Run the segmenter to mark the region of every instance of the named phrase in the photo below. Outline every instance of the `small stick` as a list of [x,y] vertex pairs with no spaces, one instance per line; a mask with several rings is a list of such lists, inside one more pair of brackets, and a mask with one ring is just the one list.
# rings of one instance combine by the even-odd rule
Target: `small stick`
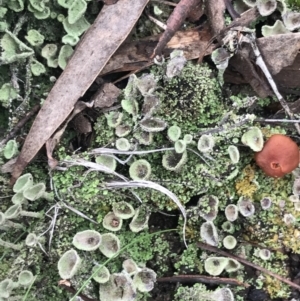
[[198,242],[197,245],[199,248],[212,252],[220,254],[220,255],[228,257],[236,260],[243,264],[251,267],[271,276],[279,280],[280,281],[285,283],[291,287],[292,287],[300,291],[300,286],[296,284],[291,281],[286,279],[275,273],[257,265],[250,262],[238,256],[230,254],[230,253],[224,251],[217,248],[201,242]]
[[298,120],[282,119],[267,119],[261,118],[257,118],[253,121],[257,122],[266,123],[300,123],[300,119]]
[[157,278],[157,282],[163,283],[168,282],[192,283],[197,283],[216,284],[226,284],[240,286],[249,287],[250,285],[239,281],[235,279],[231,278],[224,278],[199,275],[175,275],[177,276]]
[[23,119],[20,120],[14,128],[5,138],[0,141],[0,147],[1,147],[9,140],[15,137],[16,135],[21,129],[27,123],[29,119],[35,115],[39,110],[41,105],[37,104],[27,113],[26,114]]
[[[294,119],[294,115],[292,111],[290,109],[287,103],[279,92],[276,84],[272,77],[272,76],[267,67],[261,55],[261,53],[255,41],[255,36],[251,35],[249,36],[244,38],[244,41],[250,43],[256,58],[256,64],[260,67],[268,81],[272,89],[278,100],[288,116],[291,118],[289,119]],[[296,122],[294,125],[299,135],[300,135],[300,125]]]

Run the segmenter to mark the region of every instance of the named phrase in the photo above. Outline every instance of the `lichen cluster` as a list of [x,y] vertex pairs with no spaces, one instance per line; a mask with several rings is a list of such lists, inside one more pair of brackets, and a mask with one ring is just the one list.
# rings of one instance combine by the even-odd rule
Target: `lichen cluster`
[[[180,72],[173,76],[167,75],[169,61],[162,65],[153,67],[149,73],[131,77],[119,100],[119,106],[105,114],[100,114],[94,127],[96,137],[92,151],[73,155],[62,145],[55,154],[61,163],[60,170],[52,171],[51,176],[54,200],[43,195],[37,200],[30,202],[27,209],[31,211],[43,211],[42,218],[33,221],[27,216],[22,220],[25,230],[16,229],[5,232],[5,241],[13,243],[27,243],[26,247],[10,252],[5,251],[5,262],[0,265],[0,279],[10,278],[15,279],[21,270],[30,270],[38,277],[30,293],[32,299],[45,296],[51,301],[71,297],[56,285],[60,275],[56,264],[62,256],[75,246],[77,256],[84,259],[71,281],[76,290],[91,276],[94,266],[102,264],[107,258],[98,249],[90,252],[83,252],[88,248],[77,244],[88,229],[94,242],[109,231],[114,232],[123,247],[137,239],[139,240],[106,265],[110,273],[120,273],[123,261],[131,259],[141,267],[147,265],[160,276],[177,273],[181,274],[204,273],[212,275],[228,275],[268,291],[272,298],[289,296],[290,291],[287,286],[265,275],[254,278],[235,261],[197,248],[196,241],[201,240],[231,252],[275,272],[284,277],[288,277],[287,260],[284,250],[300,253],[299,234],[297,228],[299,216],[299,200],[291,198],[299,189],[290,175],[277,179],[267,177],[254,163],[251,138],[243,139],[251,131],[262,133],[261,137],[264,141],[273,133],[282,133],[284,129],[264,127],[254,122],[255,116],[248,113],[246,109],[224,95],[211,67],[205,64],[199,65],[182,61]],[[157,237],[149,237],[154,228],[147,229],[149,224],[156,228],[156,222],[150,218],[160,216],[162,210],[178,214],[178,204],[162,192],[145,187],[116,189],[113,185],[117,181],[127,183],[135,182],[158,183],[176,195],[187,213],[186,238],[189,247],[184,251],[182,230],[183,218],[176,219],[177,234],[172,236],[164,234]],[[224,286],[210,292],[203,284],[191,287],[179,287],[174,296],[175,301],[191,300],[195,297],[211,299],[222,294],[242,299],[242,288],[233,288],[229,292]],[[30,165],[28,170],[37,182],[49,178],[45,171],[36,165]],[[98,287],[93,280],[82,292],[91,298],[98,298]],[[56,64],[55,46],[48,47],[47,64]],[[11,197],[7,197],[0,208],[4,213],[11,205]],[[91,169],[75,165],[84,161],[93,164]],[[101,153],[104,147],[114,149],[113,154]],[[132,229],[132,221],[142,226],[137,232]],[[139,293],[136,300],[144,300],[145,295]],[[37,43],[45,43],[41,37],[37,36]],[[28,32],[29,40],[35,32]],[[222,269],[215,269],[222,262]],[[8,186],[4,178],[2,186]],[[19,241],[13,241],[19,235]],[[230,215],[230,211],[238,210]]]

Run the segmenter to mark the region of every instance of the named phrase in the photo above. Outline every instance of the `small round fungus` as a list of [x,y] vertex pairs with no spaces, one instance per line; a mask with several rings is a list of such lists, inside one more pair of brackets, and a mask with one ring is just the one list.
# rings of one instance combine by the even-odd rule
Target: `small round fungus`
[[141,292],[148,292],[152,290],[156,281],[156,277],[157,275],[152,269],[146,268],[142,268],[141,270],[136,273],[135,274],[133,278],[133,283],[137,290]]
[[121,229],[123,222],[123,220],[119,217],[114,214],[114,212],[109,212],[104,216],[103,221],[102,223],[104,228],[110,231],[117,231]]
[[18,287],[17,286],[11,279],[7,278],[0,282],[0,297],[5,298],[9,298],[10,294],[14,288]]
[[12,198],[12,203],[15,204],[19,204],[19,205],[23,204],[27,204],[28,202],[25,197],[24,198],[23,192],[18,192],[20,193],[16,193]]
[[131,145],[129,141],[127,140],[129,139],[123,138],[119,138],[118,140],[117,138],[115,145],[116,143],[116,148],[121,151],[128,151],[130,149]]
[[217,68],[221,70],[225,70],[228,66],[229,60],[231,58],[232,54],[226,49],[222,47],[216,49],[212,52],[211,57],[212,60],[215,64]]
[[118,237],[115,235],[111,233],[106,233],[102,235],[102,240],[100,245],[99,248],[103,255],[109,258],[111,258],[115,256],[119,251],[121,247],[120,241]]
[[265,144],[262,150],[255,155],[256,164],[263,170],[266,175],[273,177],[282,177],[286,174],[294,170],[299,164],[299,150],[297,144],[293,140],[288,137],[284,135],[279,134],[275,134],[268,139]]
[[238,208],[237,206],[233,204],[230,204],[226,206],[225,211],[225,215],[227,220],[231,222],[235,221],[238,217]]
[[93,251],[97,249],[100,245],[101,241],[101,234],[94,230],[86,230],[76,233],[75,235],[72,242],[75,247],[80,250],[89,251]]
[[70,24],[74,24],[76,22],[83,16],[87,8],[87,4],[85,0],[73,0],[71,5],[69,6],[68,11],[68,20]]
[[146,206],[143,205],[136,209],[135,214],[132,220],[129,225],[130,230],[133,232],[139,232],[147,228],[148,228],[148,221],[150,217],[150,212]]
[[26,238],[25,243],[27,246],[32,247],[36,245],[37,244],[39,240],[36,234],[32,233],[29,233]]
[[64,70],[67,65],[68,62],[74,51],[72,47],[69,45],[63,45],[60,50],[58,58],[58,64],[60,68]]
[[223,244],[225,248],[230,250],[235,248],[237,244],[237,241],[235,237],[231,235],[226,236],[223,240]]
[[115,129],[115,133],[117,137],[124,137],[128,135],[132,130],[132,126],[127,124],[122,124],[118,125]]
[[241,264],[236,260],[231,258],[228,258],[228,263],[225,268],[226,272],[230,273],[235,272],[241,268]]
[[156,88],[157,84],[157,82],[154,76],[154,74],[150,73],[148,74],[144,74],[136,80],[136,86],[140,92],[144,97],[149,96],[149,95],[152,96]]
[[172,151],[167,151],[163,156],[162,160],[162,164],[165,169],[172,171],[179,172],[183,166],[187,161],[187,151],[185,151],[182,153],[181,154],[177,153],[176,152],[171,150]]
[[6,144],[3,151],[3,154],[6,159],[10,159],[17,155],[18,153],[18,145],[16,141],[14,140],[9,140]]
[[215,142],[213,136],[204,134],[205,135],[202,135],[198,141],[197,147],[199,151],[204,152],[202,153],[210,152],[212,151],[215,144]]
[[35,76],[40,76],[42,74],[46,72],[46,69],[43,64],[38,61],[34,59],[33,59],[30,67],[31,69],[32,74]]
[[234,224],[229,221],[227,221],[222,224],[222,229],[226,232],[232,234],[235,232],[235,228]]
[[269,260],[271,258],[272,252],[271,254],[270,250],[266,249],[260,249],[258,254],[261,259],[265,260]]
[[193,142],[193,135],[189,134],[185,134],[187,135],[184,135],[183,141],[184,140],[186,144],[189,144]]
[[45,199],[49,201],[53,201],[54,197],[54,193],[52,192],[46,192],[45,190],[46,188],[44,183],[38,183],[26,189],[23,192],[24,197],[29,200],[32,201],[36,200],[40,198]]
[[113,171],[115,171],[117,165],[117,161],[116,160],[113,156],[105,155],[100,155],[96,157],[95,160],[96,163],[99,164],[103,165]]
[[215,246],[217,246],[219,241],[218,232],[217,234],[217,229],[213,223],[209,221],[203,223],[200,228],[200,235],[203,241],[210,245]]
[[19,216],[21,211],[21,205],[17,205],[19,204],[15,205],[14,205],[10,207],[6,210],[4,214],[6,219],[13,219]]
[[212,195],[206,195],[202,197],[198,200],[199,215],[207,221],[212,221],[217,217],[218,211],[219,200],[216,196]]
[[81,264],[81,260],[79,256],[75,250],[71,249],[64,253],[61,257],[58,262],[58,270],[59,274],[62,279],[69,279],[73,277],[75,275],[79,268]]
[[293,31],[299,28],[300,28],[300,13],[298,12],[289,11],[282,16],[283,20],[283,21],[285,25],[288,30]]
[[131,276],[138,272],[140,269],[136,263],[131,259],[125,259],[127,260],[123,261],[122,266],[125,272],[129,274]]
[[30,285],[34,279],[34,277],[31,271],[25,270],[21,271],[18,277],[18,283],[21,285],[26,287]]
[[213,276],[217,276],[220,275],[228,264],[229,259],[225,257],[210,257],[206,259],[204,263],[204,268],[207,273]]
[[138,123],[143,131],[152,132],[160,132],[164,130],[167,126],[167,124],[164,120],[157,118],[153,117],[149,117],[151,118],[144,119]]
[[186,145],[185,141],[180,139],[181,140],[177,140],[174,145],[175,151],[175,152],[180,154],[184,152],[185,150],[186,152]]
[[211,294],[211,300],[222,301],[234,301],[235,299],[233,294],[231,290],[228,288],[222,287],[224,288],[218,289]]
[[262,26],[262,34],[265,38],[266,37],[274,35],[281,34],[290,33],[290,32],[285,26],[281,20],[277,20],[274,24],[273,26],[266,25]]
[[139,109],[138,104],[136,100],[131,98],[125,98],[127,99],[123,99],[121,102],[122,109],[133,116],[137,116],[139,111]]
[[262,150],[264,145],[263,135],[261,131],[258,127],[253,127],[244,133],[241,139],[242,143],[245,145],[249,146],[253,151],[258,152]]
[[26,35],[25,38],[30,44],[30,45],[35,46],[39,46],[43,44],[44,42],[44,36],[38,31],[34,29],[30,29],[27,33],[27,37]]
[[289,226],[295,223],[296,221],[296,219],[292,214],[288,213],[286,214],[284,214],[283,220],[285,224]]
[[93,276],[92,276],[95,281],[101,284],[108,282],[110,277],[110,273],[108,269],[104,266],[94,266],[93,270],[92,271]]
[[261,16],[267,16],[274,12],[276,10],[277,4],[276,0],[257,0],[257,8]]
[[176,125],[173,125],[169,127],[167,131],[167,135],[169,140],[173,142],[176,142],[180,137],[181,133],[181,129],[180,127]]
[[130,165],[129,172],[129,174],[132,180],[148,180],[151,174],[151,166],[149,162],[147,160],[143,159],[140,159],[135,161]]
[[240,198],[237,205],[240,212],[244,217],[248,217],[252,216],[255,212],[255,208],[251,200],[247,198],[243,197],[240,197]]
[[111,275],[109,281],[105,283],[100,285],[99,290],[100,300],[103,301],[134,301],[136,297],[136,289],[133,284],[133,282],[131,278],[128,274],[124,273],[116,273]]
[[109,127],[115,128],[119,125],[121,124],[123,117],[123,113],[115,111],[111,111],[111,112],[105,114],[106,120],[107,118],[107,123]]
[[144,97],[144,99],[141,112],[142,116],[148,117],[152,116],[152,115],[156,110],[156,109],[160,103],[158,97],[152,95],[148,95]]
[[269,197],[265,197],[263,198],[262,198],[260,202],[261,204],[261,206],[263,210],[267,210],[271,207],[272,203],[272,199]]
[[238,148],[236,146],[232,145],[230,145],[227,150],[228,153],[230,157],[231,161],[233,164],[237,164],[238,163],[240,158],[240,154]]
[[134,216],[135,212],[135,211],[132,205],[127,202],[123,201],[121,201],[113,204],[113,208],[112,209],[115,215],[118,217],[122,219],[128,219]]
[[140,132],[139,130],[134,133],[134,138],[137,139],[138,143],[144,145],[148,145],[152,144],[153,140],[153,133],[141,131]]

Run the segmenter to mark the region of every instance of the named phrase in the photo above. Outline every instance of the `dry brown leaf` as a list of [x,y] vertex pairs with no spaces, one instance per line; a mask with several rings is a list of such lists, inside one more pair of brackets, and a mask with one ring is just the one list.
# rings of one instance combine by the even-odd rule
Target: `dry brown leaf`
[[78,45],[66,68],[53,87],[43,105],[33,124],[24,144],[21,152],[18,158],[12,174],[11,184],[20,176],[24,169],[60,125],[61,125],[71,112],[76,102],[86,91],[110,58],[131,31],[149,0],[122,0],[113,5],[103,7],[97,18],[86,33]]
[[112,106],[117,100],[121,92],[121,90],[111,83],[104,83],[104,85],[92,96],[91,100],[94,101],[94,107],[97,108],[107,108]]
[[[154,49],[155,45],[159,38],[159,36],[154,36],[128,43],[124,43],[112,57],[100,74],[100,76],[111,73],[139,70],[152,64],[148,59]],[[166,57],[175,49],[179,49],[183,50],[185,57],[189,60],[198,58],[201,54],[205,53],[205,55],[210,54],[214,46],[207,47],[208,43],[212,37],[212,34],[207,26],[200,31],[192,30],[182,31],[178,31],[167,44],[163,52]]]
[[272,75],[279,73],[281,69],[287,66],[292,65],[299,51],[300,47],[300,33],[289,33],[287,34],[283,34],[266,37],[257,39],[257,44],[261,52],[267,66]]

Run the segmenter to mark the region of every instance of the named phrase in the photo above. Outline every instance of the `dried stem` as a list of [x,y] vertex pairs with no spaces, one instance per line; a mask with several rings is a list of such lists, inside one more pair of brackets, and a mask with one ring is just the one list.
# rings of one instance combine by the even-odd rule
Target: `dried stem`
[[223,278],[217,277],[219,278],[209,276],[199,275],[175,275],[177,276],[157,278],[157,282],[163,283],[168,282],[193,283],[197,283],[218,284],[226,284],[240,286],[247,287],[251,286],[249,284],[241,282],[235,279],[231,278]]
[[217,248],[201,242],[198,242],[197,245],[198,247],[207,251],[209,251],[220,254],[220,255],[228,257],[236,260],[243,264],[251,267],[262,272],[271,276],[279,280],[280,281],[285,283],[291,287],[296,288],[294,289],[300,290],[300,286],[296,284],[291,281],[286,279],[275,273],[257,265],[250,262],[245,259],[235,255],[233,255]]

